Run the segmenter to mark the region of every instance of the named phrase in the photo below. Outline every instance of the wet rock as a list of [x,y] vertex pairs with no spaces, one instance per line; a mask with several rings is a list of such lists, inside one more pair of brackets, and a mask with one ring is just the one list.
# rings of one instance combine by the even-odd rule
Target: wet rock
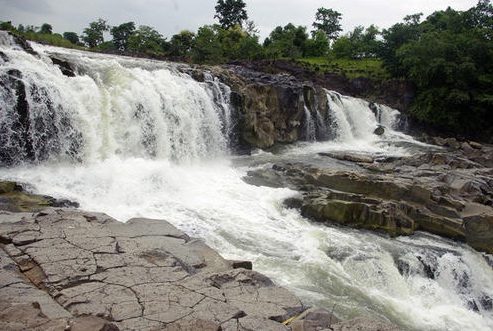
[[286,183],[282,175],[281,175],[273,169],[259,169],[255,170],[247,171],[247,175],[242,178],[245,182],[251,185],[260,186],[264,186],[276,188],[282,187],[286,186]]
[[390,324],[373,320],[368,318],[361,317],[355,319],[338,323],[332,326],[330,330],[335,331],[357,331],[361,330],[370,331],[399,331],[400,329]]
[[[304,215],[318,222],[332,222],[348,226],[384,232],[392,236],[413,234],[418,229],[466,243],[477,250],[493,253],[493,172],[489,158],[493,158],[493,148],[482,145],[481,150],[469,149],[467,156],[462,148],[452,152],[437,151],[406,158],[399,158],[383,163],[378,162],[368,163],[344,155],[336,157],[355,162],[370,171],[339,171],[315,168],[298,164],[287,164],[268,170],[277,172],[279,179],[270,173],[268,178],[275,178],[279,184],[284,180],[289,187],[303,191],[303,196],[286,202],[291,208],[299,208]],[[337,155],[326,154],[332,158]]]
[[315,308],[311,308],[304,312],[293,320],[288,323],[292,331],[312,331],[330,329],[333,324],[340,322],[340,320],[330,312],[325,309]]
[[391,324],[375,320],[369,318],[361,317],[346,321],[341,321],[329,311],[325,309],[314,308],[306,311],[301,314],[287,324],[290,326],[292,331],[332,331],[336,330],[341,331],[358,331],[362,330],[369,331],[399,331],[401,330]]
[[307,87],[305,83],[288,74],[271,74],[248,69],[242,66],[212,67],[214,76],[218,77],[231,87],[234,96],[237,118],[239,124],[241,140],[244,144],[251,147],[264,149],[272,147],[276,144],[292,143],[298,141],[302,135],[303,119],[305,107],[305,102],[309,105],[316,97],[320,100],[327,97],[321,88],[309,88],[311,93],[307,93]]
[[319,155],[333,158],[346,161],[361,163],[372,163],[374,162],[374,158],[372,156],[360,154],[352,153],[330,152],[331,153],[321,152],[323,153],[319,153]]
[[24,190],[22,186],[15,182],[4,181],[6,182],[0,182],[0,210],[15,212],[38,211],[50,206],[57,207],[77,207],[80,205],[76,202],[65,199],[58,199],[49,196],[32,194]]
[[493,251],[491,247],[493,242],[493,214],[485,214],[481,213],[475,215],[464,217],[464,221],[463,225],[465,229],[465,233],[466,241],[474,248],[481,251],[485,251],[493,254]]
[[374,132],[373,133],[378,136],[380,136],[384,134],[385,132],[385,127],[384,127],[380,125],[374,130]]
[[77,75],[76,74],[70,63],[62,59],[57,58],[57,57],[52,56],[50,57],[54,65],[58,66],[63,74],[68,77],[74,77]]

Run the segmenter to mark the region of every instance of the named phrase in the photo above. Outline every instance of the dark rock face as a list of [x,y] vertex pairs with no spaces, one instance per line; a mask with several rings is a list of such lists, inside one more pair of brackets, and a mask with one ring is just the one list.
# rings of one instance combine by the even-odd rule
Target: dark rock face
[[[272,147],[276,144],[292,143],[303,139],[303,129],[306,122],[305,113],[307,109],[313,113],[319,112],[327,118],[326,94],[322,88],[299,80],[288,74],[271,74],[250,70],[244,67],[236,66],[210,68],[213,74],[231,87],[233,95],[233,104],[236,109],[236,118],[240,139],[240,143],[245,149],[252,148],[260,148],[264,149]],[[325,137],[319,136],[318,138],[327,138],[324,132]]]
[[214,68],[214,74],[230,86],[235,96],[233,104],[236,108],[236,119],[239,124],[237,127],[239,131],[240,145],[244,148],[256,147],[261,148],[270,148],[276,143],[288,143],[297,141],[300,136],[301,121],[303,114],[303,86],[297,82],[293,81],[291,76],[284,75],[276,76],[254,72],[238,67],[230,69]]
[[318,86],[337,91],[342,94],[360,98],[370,98],[374,102],[384,104],[396,109],[403,110],[407,109],[411,105],[416,93],[416,89],[410,82],[399,80],[390,80],[384,81],[371,79],[366,77],[348,78],[344,76],[326,73],[324,74],[305,69],[294,61],[286,60],[277,60],[273,61],[258,61],[242,62],[238,64],[250,70],[256,71],[268,74],[277,74],[282,73],[290,75],[301,81],[308,81]]
[[76,75],[75,71],[72,67],[72,65],[68,62],[52,56],[53,57],[50,57],[54,65],[58,66],[62,72],[62,73],[68,77],[75,77]]
[[26,96],[26,89],[22,79],[22,73],[17,70],[9,70],[5,76],[0,76],[0,83],[5,89],[6,93],[3,97],[2,101],[7,105],[15,105],[13,111],[9,115],[9,110],[5,109],[5,116],[10,116],[10,123],[3,122],[1,126],[2,134],[0,137],[0,164],[5,165],[13,164],[20,158],[30,160],[34,160],[34,148],[32,140],[29,136],[29,131],[31,127],[30,119],[29,106]]

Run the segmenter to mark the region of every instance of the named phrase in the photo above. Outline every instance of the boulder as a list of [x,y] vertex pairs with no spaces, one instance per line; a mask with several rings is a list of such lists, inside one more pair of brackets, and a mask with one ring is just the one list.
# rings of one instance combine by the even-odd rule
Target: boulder
[[373,133],[378,136],[380,136],[384,134],[385,132],[385,127],[384,127],[381,125],[379,125],[374,131]]

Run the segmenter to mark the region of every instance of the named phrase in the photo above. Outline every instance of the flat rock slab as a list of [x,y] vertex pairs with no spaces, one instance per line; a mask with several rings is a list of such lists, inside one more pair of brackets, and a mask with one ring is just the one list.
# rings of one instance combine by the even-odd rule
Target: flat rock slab
[[267,277],[247,269],[233,269],[232,265],[200,240],[191,238],[164,220],[134,219],[122,224],[104,214],[90,213],[72,209],[58,209],[50,208],[35,214],[20,214],[4,212],[0,219],[0,295],[0,329],[5,330],[224,330],[290,330],[281,322],[305,310],[299,299],[283,288],[277,286]]

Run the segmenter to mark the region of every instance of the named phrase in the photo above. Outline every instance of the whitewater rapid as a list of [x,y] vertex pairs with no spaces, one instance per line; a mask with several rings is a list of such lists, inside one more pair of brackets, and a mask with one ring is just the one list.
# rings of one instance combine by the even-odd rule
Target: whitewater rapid
[[[110,56],[88,54],[35,45],[36,51],[42,54],[55,52],[76,63],[79,76],[71,78],[64,76],[43,57],[37,59],[18,50],[2,49],[11,60],[1,65],[0,70],[17,68],[24,73],[26,82],[43,86],[53,104],[58,104],[71,121],[70,129],[78,132],[69,136],[61,129],[58,136],[59,146],[51,157],[34,164],[25,162],[0,170],[0,178],[20,181],[33,191],[79,202],[82,209],[103,212],[123,222],[134,217],[165,219],[192,236],[202,238],[227,259],[253,260],[254,268],[297,294],[305,304],[323,306],[345,319],[363,315],[388,321],[408,330],[491,330],[493,326],[493,270],[483,255],[462,244],[425,234],[390,239],[386,236],[347,228],[315,224],[302,217],[297,210],[286,208],[283,201],[300,193],[286,188],[259,187],[246,184],[242,179],[250,169],[268,167],[280,160],[321,164],[327,168],[346,166],[319,157],[316,152],[333,150],[365,152],[374,155],[401,155],[412,152],[404,142],[411,144],[411,138],[391,129],[395,111],[384,109],[383,120],[378,121],[364,102],[328,91],[337,125],[337,135],[334,141],[301,143],[275,152],[256,151],[250,156],[235,156],[228,153],[228,88],[213,80],[198,83],[169,64]],[[76,160],[61,151],[67,142],[63,139],[81,139]],[[387,127],[384,137],[373,136],[374,127],[381,122]],[[423,261],[437,269],[431,279],[423,269]]]

